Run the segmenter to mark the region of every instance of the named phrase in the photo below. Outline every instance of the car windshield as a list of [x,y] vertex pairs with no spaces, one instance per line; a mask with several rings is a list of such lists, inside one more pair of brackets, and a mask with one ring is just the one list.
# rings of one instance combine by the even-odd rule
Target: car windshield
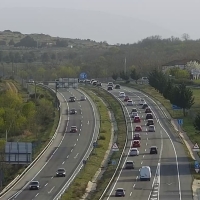
[[70,128],[75,129],[76,129],[76,126],[73,126]]
[[123,189],[117,189],[117,192],[123,192]]
[[34,181],[30,183],[32,184],[30,185],[38,185],[38,182]]
[[58,169],[58,172],[64,172],[66,170],[62,169]]

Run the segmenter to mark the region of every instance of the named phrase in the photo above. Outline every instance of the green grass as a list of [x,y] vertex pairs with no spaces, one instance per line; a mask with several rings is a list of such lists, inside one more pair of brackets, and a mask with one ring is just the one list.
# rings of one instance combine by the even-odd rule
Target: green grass
[[[167,100],[153,88],[152,87],[148,85],[144,85],[128,84],[127,86],[133,87],[147,94],[157,101],[159,101],[167,110],[170,114],[172,118],[176,119],[179,118],[183,118],[184,123],[183,124],[182,128],[187,134],[192,143],[198,143],[200,146],[200,133],[196,131],[193,125],[193,120],[196,113],[200,111],[200,89],[198,88],[190,88],[192,89],[195,100],[195,103],[191,108],[188,115],[185,117],[183,116],[183,112],[181,111],[173,111],[170,103],[169,100]],[[200,179],[200,175],[196,173],[193,166],[194,166],[194,162],[191,157],[191,172],[194,177],[198,179]]]
[[97,200],[98,200],[104,191],[114,173],[115,169],[116,169],[117,165],[113,166],[111,163],[112,158],[113,159],[118,161],[120,157],[125,143],[126,137],[126,128],[125,119],[123,113],[123,111],[119,102],[111,95],[105,91],[103,90],[91,87],[90,88],[91,92],[92,91],[102,98],[108,104],[110,109],[113,111],[117,125],[117,130],[115,133],[115,137],[117,137],[117,142],[119,147],[119,151],[118,152],[114,152],[110,158],[110,159],[103,175],[97,182],[97,188],[95,192],[91,193],[89,197],[86,199]]
[[94,94],[93,92],[89,91],[87,91],[87,93],[92,99],[95,103],[98,109],[100,116],[102,120],[100,122],[100,129],[98,142],[98,146],[92,154],[90,155],[88,160],[85,166],[80,172],[70,186],[67,191],[63,194],[62,199],[63,200],[73,199],[74,200],[79,200],[84,194],[87,187],[88,182],[92,180],[95,174],[101,166],[101,164],[104,158],[105,154],[108,149],[109,144],[111,136],[111,124],[108,112],[108,110],[107,106],[103,103],[101,99]]

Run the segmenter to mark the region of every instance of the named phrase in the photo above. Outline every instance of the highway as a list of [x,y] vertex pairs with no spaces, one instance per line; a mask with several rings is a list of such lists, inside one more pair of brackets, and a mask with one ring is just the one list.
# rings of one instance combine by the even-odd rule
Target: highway
[[[129,134],[127,147],[125,153],[122,163],[119,175],[116,178],[111,186],[104,199],[108,200],[114,199],[118,199],[121,197],[115,197],[115,191],[117,188],[121,188],[125,189],[126,195],[125,199],[148,200],[167,200],[171,199],[178,200],[189,200],[193,199],[191,190],[192,178],[190,172],[188,159],[181,141],[167,121],[167,119],[160,108],[147,96],[134,89],[126,87],[121,87],[121,89],[115,89],[110,92],[118,98],[119,92],[123,92],[131,98],[135,104],[134,106],[126,106],[127,112],[130,112],[131,108],[136,107],[142,120],[141,123],[143,129],[141,141],[141,147],[139,148],[140,156],[128,157],[132,138],[134,133],[135,123],[128,123]],[[139,101],[142,97],[152,109],[154,116],[154,121],[156,128],[156,132],[148,132],[147,130],[144,110],[139,105]],[[151,181],[139,181],[139,169],[143,166],[151,166],[152,176]],[[128,170],[124,169],[124,165],[127,160],[132,160],[135,164],[135,169]],[[158,154],[149,154],[149,150],[151,146],[158,146]],[[127,104],[121,99],[123,103]],[[130,121],[130,118],[126,120]]]
[[[68,101],[70,96],[76,96],[76,102],[69,102],[61,114],[65,116],[61,124],[61,129],[59,132],[62,138],[60,142],[55,144],[52,150],[48,156],[45,157],[46,161],[44,166],[40,168],[34,169],[31,179],[27,180],[27,182],[33,179],[40,182],[40,190],[29,190],[27,183],[22,188],[12,188],[17,192],[9,198],[4,197],[3,199],[14,199],[19,200],[23,199],[30,200],[36,199],[34,200],[53,200],[63,187],[64,185],[68,187],[71,181],[79,171],[82,166],[83,160],[87,158],[92,148],[93,140],[96,140],[96,135],[98,127],[96,120],[96,112],[88,99],[85,101],[79,101],[82,94],[78,91],[74,89],[58,89]],[[55,177],[57,168],[66,168],[66,177]],[[70,133],[70,126],[77,126],[78,132],[76,133]],[[77,109],[77,114],[72,115],[68,115],[68,112],[73,108]]]

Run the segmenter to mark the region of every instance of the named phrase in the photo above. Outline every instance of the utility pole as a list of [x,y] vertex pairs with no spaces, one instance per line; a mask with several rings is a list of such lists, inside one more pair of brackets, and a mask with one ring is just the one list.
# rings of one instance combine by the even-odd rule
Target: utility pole
[[126,63],[126,57],[125,57],[124,70],[125,76],[127,74]]
[[36,82],[34,80],[35,92],[35,102],[36,100]]

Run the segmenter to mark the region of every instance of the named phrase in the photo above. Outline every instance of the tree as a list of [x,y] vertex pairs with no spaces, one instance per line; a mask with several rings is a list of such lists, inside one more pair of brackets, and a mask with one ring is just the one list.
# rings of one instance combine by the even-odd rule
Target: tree
[[132,69],[130,73],[130,77],[134,80],[135,80],[135,81],[137,85],[137,82],[140,77],[140,75],[135,68],[133,69]]
[[21,46],[28,47],[37,47],[37,41],[35,41],[32,37],[28,36],[25,37],[20,40],[20,42],[16,43],[15,46],[17,47]]
[[172,82],[169,78],[167,81],[167,84],[165,88],[163,93],[163,97],[169,100],[171,99],[172,94],[174,87]]
[[195,118],[193,124],[194,126],[197,131],[200,131],[200,113],[198,113]]
[[120,74],[120,78],[126,81],[128,81],[129,80],[129,76],[123,71],[121,71]]
[[180,84],[179,86],[175,86],[173,89],[172,94],[170,100],[171,103],[182,108],[183,109],[183,113],[185,117],[186,115],[186,109],[190,109],[194,103],[193,91],[189,88],[187,88],[185,84]]
[[119,75],[117,75],[119,74],[115,72],[112,74],[112,78],[116,81]]
[[190,39],[190,38],[189,34],[185,33],[182,35],[182,39],[186,41]]
[[68,44],[67,40],[63,40],[57,39],[56,42],[56,46],[59,47],[67,47],[68,45]]
[[14,41],[15,40],[11,39],[8,44],[9,44],[9,46],[15,45]]
[[45,63],[50,61],[50,57],[48,53],[46,52],[42,54],[41,57],[42,62],[44,62]]

